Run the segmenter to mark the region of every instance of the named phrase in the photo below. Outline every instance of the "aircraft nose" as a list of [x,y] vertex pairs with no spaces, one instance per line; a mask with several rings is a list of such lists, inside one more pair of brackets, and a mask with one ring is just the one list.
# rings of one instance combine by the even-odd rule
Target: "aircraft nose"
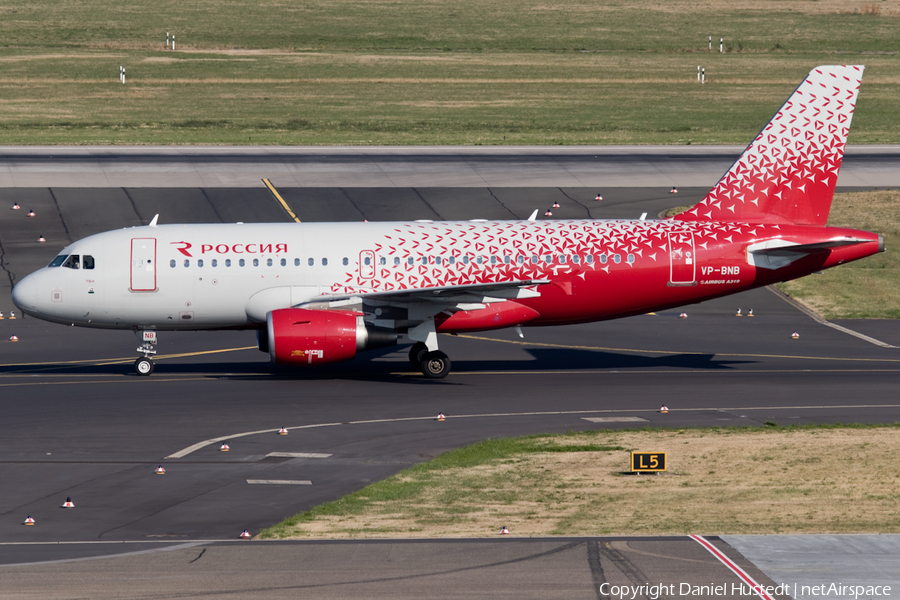
[[12,291],[12,299],[14,304],[24,313],[34,313],[37,309],[38,283],[34,275],[28,275],[16,285]]

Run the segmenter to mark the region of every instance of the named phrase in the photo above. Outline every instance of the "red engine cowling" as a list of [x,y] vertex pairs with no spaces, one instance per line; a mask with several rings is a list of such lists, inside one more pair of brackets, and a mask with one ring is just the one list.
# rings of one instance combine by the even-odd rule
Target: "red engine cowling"
[[357,351],[366,347],[368,337],[363,317],[360,313],[345,311],[315,310],[289,308],[270,311],[267,315],[268,343],[270,356],[275,364],[288,365],[311,365],[332,363],[351,359],[355,357]]

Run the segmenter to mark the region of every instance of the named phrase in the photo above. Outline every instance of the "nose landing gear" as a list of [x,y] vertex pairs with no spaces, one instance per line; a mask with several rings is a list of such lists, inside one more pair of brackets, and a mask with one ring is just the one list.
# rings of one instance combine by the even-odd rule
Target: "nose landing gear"
[[134,366],[135,373],[140,376],[148,376],[154,371],[154,364],[150,357],[156,354],[156,350],[152,348],[157,342],[156,330],[140,330],[135,333],[137,333],[142,342],[141,346],[137,348],[137,352],[144,354],[136,360]]

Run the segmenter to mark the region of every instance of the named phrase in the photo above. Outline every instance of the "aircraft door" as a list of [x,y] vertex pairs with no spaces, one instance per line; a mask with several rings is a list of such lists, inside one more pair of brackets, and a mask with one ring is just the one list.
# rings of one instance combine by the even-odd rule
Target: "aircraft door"
[[156,238],[132,238],[131,243],[131,266],[130,289],[134,291],[156,291]]
[[359,263],[360,277],[366,279],[373,278],[375,275],[376,269],[374,252],[370,250],[365,250],[360,252],[359,259]]
[[669,285],[680,286],[695,285],[696,263],[696,256],[693,233],[687,232],[685,233],[669,233],[670,275]]

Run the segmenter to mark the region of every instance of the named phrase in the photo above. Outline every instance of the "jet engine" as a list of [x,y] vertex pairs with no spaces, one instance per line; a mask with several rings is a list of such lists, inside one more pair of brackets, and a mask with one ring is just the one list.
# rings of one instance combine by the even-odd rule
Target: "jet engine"
[[352,311],[287,308],[268,312],[266,316],[267,330],[267,347],[273,362],[282,365],[312,365],[333,363],[353,359],[358,351],[397,344],[397,334],[392,331],[370,327],[365,324],[363,314]]

